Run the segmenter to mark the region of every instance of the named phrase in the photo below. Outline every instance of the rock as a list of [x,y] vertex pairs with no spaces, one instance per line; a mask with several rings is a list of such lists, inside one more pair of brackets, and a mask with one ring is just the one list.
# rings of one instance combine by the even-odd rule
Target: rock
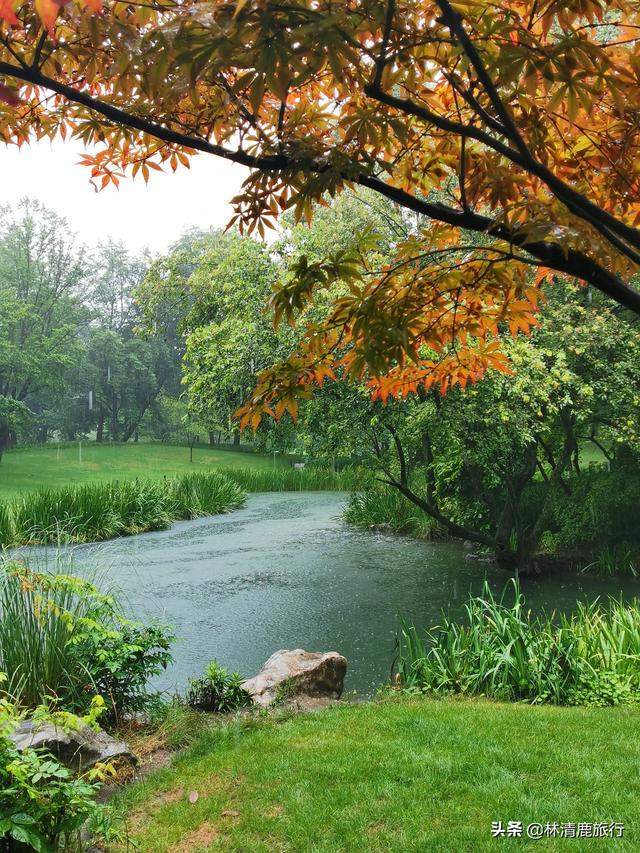
[[87,725],[82,725],[77,729],[65,729],[52,723],[38,723],[31,720],[26,720],[9,736],[20,751],[29,748],[43,749],[50,752],[57,757],[60,762],[77,771],[82,771],[99,762],[108,762],[116,758],[123,758],[135,764],[137,760],[125,742],[118,741],[102,730],[95,731]]
[[292,698],[297,696],[320,697],[328,699],[338,699],[342,693],[347,664],[346,658],[336,652],[318,653],[297,649],[276,651],[266,662],[258,674],[241,685],[250,695],[255,704],[266,707],[281,698]]

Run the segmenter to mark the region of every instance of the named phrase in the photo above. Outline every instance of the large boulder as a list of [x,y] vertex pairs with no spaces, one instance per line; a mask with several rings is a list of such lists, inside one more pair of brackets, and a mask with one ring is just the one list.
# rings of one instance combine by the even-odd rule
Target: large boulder
[[25,719],[9,737],[20,751],[29,748],[46,750],[56,756],[60,762],[77,771],[82,771],[100,762],[109,762],[119,757],[136,764],[136,759],[125,742],[117,740],[101,730],[96,731],[84,724],[75,729],[63,728],[52,723],[43,723]]
[[319,653],[297,649],[293,650],[279,650],[270,657],[256,676],[244,682],[242,686],[256,704],[265,707],[280,699],[292,699],[300,696],[327,699],[338,699],[342,693],[347,664],[346,658],[336,652]]

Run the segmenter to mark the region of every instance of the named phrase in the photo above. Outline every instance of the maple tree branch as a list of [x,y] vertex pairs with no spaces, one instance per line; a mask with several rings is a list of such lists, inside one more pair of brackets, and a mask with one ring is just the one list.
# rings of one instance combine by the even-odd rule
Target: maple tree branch
[[[365,94],[384,104],[396,108],[402,112],[422,119],[445,131],[458,135],[462,138],[473,138],[489,147],[526,171],[537,174],[533,167],[537,162],[529,155],[526,159],[522,154],[498,140],[480,128],[459,122],[437,114],[431,110],[408,99],[396,97],[381,90],[372,84],[365,87]],[[599,217],[590,210],[585,209],[576,203],[574,199],[561,196],[557,191],[553,193],[567,208],[572,213],[590,224],[619,251],[635,263],[640,265],[640,254],[622,241],[608,226],[601,222]],[[599,207],[592,205],[597,212],[604,213]],[[546,167],[539,166],[546,171]]]
[[454,10],[448,0],[435,0],[442,12],[441,21],[447,25],[453,37],[457,39],[470,61],[498,116],[518,150],[525,163],[525,168],[543,181],[561,202],[575,204],[574,214],[578,209],[593,218],[587,221],[602,223],[606,228],[615,233],[635,247],[640,248],[640,231],[622,222],[617,218],[592,202],[585,196],[568,185],[532,155],[502,99],[479,54],[465,29],[462,16]]
[[86,107],[118,125],[123,125],[155,137],[168,143],[214,155],[248,167],[269,170],[285,169],[294,165],[291,159],[281,155],[253,156],[242,150],[233,151],[209,142],[205,139],[174,131],[156,123],[138,116],[44,75],[36,68],[14,66],[0,60],[0,73],[49,90],[63,96],[68,100]]
[[379,90],[384,70],[387,63],[387,50],[390,38],[393,22],[393,18],[395,10],[395,0],[388,0],[383,36],[381,44],[379,57],[375,62],[375,72],[372,86]]
[[[640,315],[640,293],[581,252],[543,241],[528,242],[526,233],[515,232],[503,223],[469,210],[464,211],[436,202],[421,199],[372,175],[362,173],[344,175],[345,179],[369,188],[407,209],[452,226],[490,235],[523,249],[550,269],[576,277],[592,285],[623,306]],[[49,90],[102,116],[112,122],[147,134],[170,144],[214,155],[238,164],[263,171],[285,171],[301,168],[292,157],[285,154],[252,155],[241,149],[231,150],[201,138],[178,132],[138,116],[42,74],[37,68],[15,66],[2,61],[0,65],[0,73]],[[326,164],[305,165],[317,174],[327,170]]]
[[405,208],[426,216],[434,220],[479,233],[486,233],[524,250],[550,269],[570,275],[592,285],[621,305],[640,315],[640,292],[629,286],[617,276],[609,272],[588,256],[574,249],[567,249],[558,244],[541,241],[529,242],[525,233],[515,232],[503,223],[472,211],[462,211],[436,202],[420,199],[373,176],[362,175],[355,178],[356,182],[381,194]]

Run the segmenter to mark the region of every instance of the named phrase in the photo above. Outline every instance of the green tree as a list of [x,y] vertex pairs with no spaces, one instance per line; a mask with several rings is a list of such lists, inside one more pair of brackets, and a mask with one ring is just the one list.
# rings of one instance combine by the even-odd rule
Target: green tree
[[88,321],[90,315],[82,303],[87,287],[87,271],[82,248],[70,233],[66,221],[36,201],[24,199],[12,207],[3,208],[0,229],[0,399],[3,403],[0,413],[0,449],[4,449],[15,439],[16,413],[20,411],[22,423],[40,394],[64,392],[69,372],[75,364],[81,349],[78,336],[79,331]]
[[282,354],[289,335],[275,332],[264,308],[276,278],[277,268],[267,249],[254,240],[233,234],[189,232],[168,255],[153,265],[138,293],[138,299],[144,306],[148,328],[168,327],[182,338],[184,379],[191,415],[211,431],[223,430],[231,434],[236,444],[241,437],[232,416],[253,387],[257,373],[270,365]]
[[485,381],[465,390],[455,389],[442,398],[437,391],[381,411],[375,423],[388,433],[388,439],[374,438],[374,447],[387,482],[439,523],[444,530],[493,549],[502,565],[512,568],[525,562],[538,547],[558,495],[571,496],[585,472],[582,461],[589,446],[596,447],[610,463],[639,451],[638,406],[640,399],[640,332],[634,317],[604,304],[594,304],[588,293],[557,282],[548,292],[548,302],[541,312],[541,324],[530,338],[504,339],[513,365],[513,376],[491,373]]

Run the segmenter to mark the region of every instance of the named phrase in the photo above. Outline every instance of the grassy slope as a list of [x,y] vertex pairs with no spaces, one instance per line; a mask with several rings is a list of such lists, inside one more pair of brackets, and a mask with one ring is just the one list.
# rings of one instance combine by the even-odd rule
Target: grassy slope
[[[244,732],[238,725],[207,733],[170,767],[131,787],[123,796],[132,834],[142,851],[267,850],[316,851],[396,850],[401,851],[478,851],[533,846],[527,839],[491,839],[491,821],[568,822],[624,821],[627,829],[624,841],[584,839],[535,841],[536,849],[580,851],[600,845],[603,849],[640,850],[639,713],[629,709],[584,709],[495,704],[484,701],[432,701],[417,699],[345,706],[280,722],[260,723]],[[195,805],[187,800],[193,790],[200,795]]]
[[[227,467],[250,467],[258,469],[273,468],[274,458],[251,453],[237,452],[206,447],[195,447],[193,464],[189,462],[189,448],[156,444],[99,445],[82,443],[82,463],[79,463],[78,445],[61,447],[59,455],[55,447],[28,449],[6,452],[0,464],[0,499],[12,497],[42,487],[56,487],[64,485],[115,479],[154,478]],[[277,466],[287,465],[282,459],[276,458]]]

